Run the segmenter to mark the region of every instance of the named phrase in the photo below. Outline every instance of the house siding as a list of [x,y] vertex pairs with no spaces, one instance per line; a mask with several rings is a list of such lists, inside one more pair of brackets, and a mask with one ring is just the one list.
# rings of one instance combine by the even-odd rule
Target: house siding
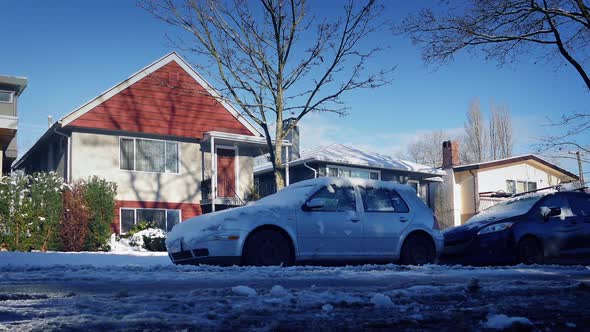
[[206,131],[219,131],[247,135],[253,134],[186,72],[176,62],[172,61],[97,106],[70,123],[68,127],[78,127],[111,130],[116,130],[201,139]]
[[73,132],[72,137],[72,180],[85,179],[91,176],[98,176],[117,184],[117,200],[128,201],[167,202],[199,204],[201,197],[200,193],[201,173],[201,156],[199,143],[179,142],[180,150],[179,174],[138,172],[119,169],[119,137],[129,137],[133,134],[122,136],[102,134]]

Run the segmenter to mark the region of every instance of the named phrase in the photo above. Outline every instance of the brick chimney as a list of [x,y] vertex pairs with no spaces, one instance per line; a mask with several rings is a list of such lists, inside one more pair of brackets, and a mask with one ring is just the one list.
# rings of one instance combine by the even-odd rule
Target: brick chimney
[[459,145],[458,141],[444,141],[442,149],[443,159],[442,169],[448,169],[460,165],[459,152]]

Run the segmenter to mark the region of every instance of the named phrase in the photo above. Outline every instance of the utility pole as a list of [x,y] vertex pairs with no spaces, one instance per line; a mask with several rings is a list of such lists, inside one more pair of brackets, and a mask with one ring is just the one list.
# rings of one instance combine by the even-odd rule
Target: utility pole
[[582,168],[581,154],[579,150],[574,152],[568,152],[571,154],[575,154],[578,163],[579,175],[579,180],[581,184],[582,187],[584,187],[585,183],[584,179],[583,166]]

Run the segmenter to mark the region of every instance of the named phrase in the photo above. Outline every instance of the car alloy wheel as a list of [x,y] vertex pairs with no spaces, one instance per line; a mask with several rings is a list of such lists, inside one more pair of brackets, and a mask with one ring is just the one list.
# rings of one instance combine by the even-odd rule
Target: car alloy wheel
[[256,232],[249,236],[245,245],[243,255],[243,261],[244,265],[261,266],[265,266],[292,265],[292,250],[288,239],[283,235],[276,231],[268,229],[263,229]]
[[433,242],[428,236],[420,234],[413,234],[407,238],[402,248],[401,257],[401,263],[405,265],[421,265],[434,263],[436,256],[436,250]]

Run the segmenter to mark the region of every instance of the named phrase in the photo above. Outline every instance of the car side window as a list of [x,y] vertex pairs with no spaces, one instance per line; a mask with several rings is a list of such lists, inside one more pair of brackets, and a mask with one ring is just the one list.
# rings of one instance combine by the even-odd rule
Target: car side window
[[540,206],[550,208],[556,207],[561,208],[562,212],[560,218],[570,217],[574,216],[573,212],[567,199],[562,195],[557,194],[553,194],[545,198],[545,199]]
[[569,200],[574,214],[578,216],[589,217],[590,215],[590,195],[573,195],[569,197]]
[[390,212],[405,213],[409,211],[407,205],[397,192],[385,189],[365,188],[360,188],[360,191],[363,202],[364,210],[367,212]]
[[315,193],[309,200],[310,201],[313,199],[321,199],[325,202],[325,206],[323,208],[315,210],[316,211],[332,212],[345,211],[356,211],[356,202],[355,197],[354,188],[350,187],[340,187],[333,185],[329,185],[324,187]]
[[409,212],[409,209],[407,204],[406,203],[399,194],[395,191],[390,191],[390,193],[395,212],[401,213],[405,213]]

